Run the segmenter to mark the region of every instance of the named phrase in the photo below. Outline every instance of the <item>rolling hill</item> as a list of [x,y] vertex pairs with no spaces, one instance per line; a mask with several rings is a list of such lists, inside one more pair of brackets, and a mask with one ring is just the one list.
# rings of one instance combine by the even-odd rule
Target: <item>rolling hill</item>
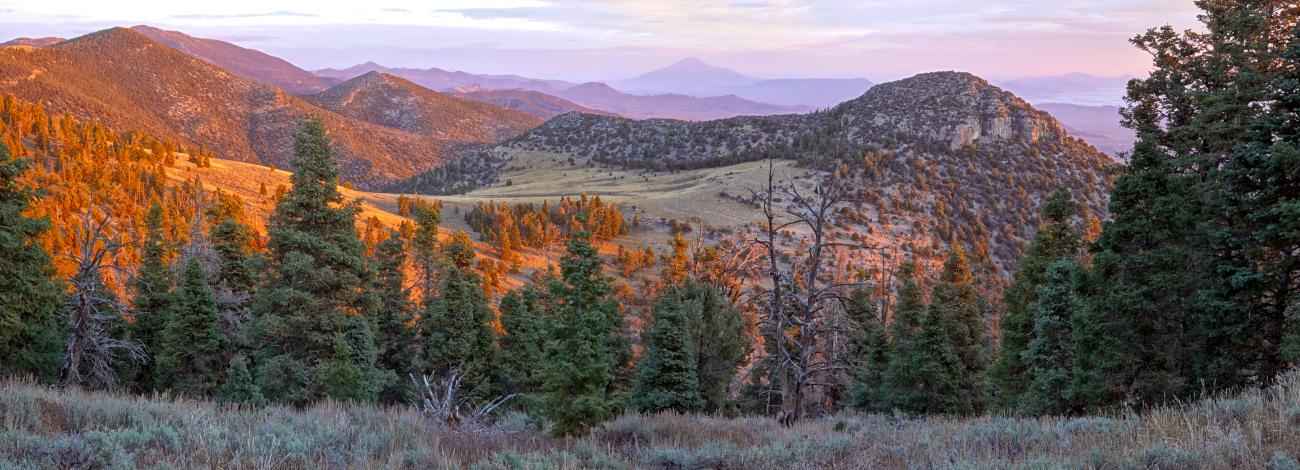
[[320,107],[357,120],[451,142],[488,144],[516,136],[542,123],[541,119],[523,112],[432,91],[404,79],[380,72],[370,72],[334,86],[306,99]]
[[537,91],[522,89],[494,90],[481,87],[458,87],[452,91],[452,95],[524,112],[545,120],[564,113],[575,112],[602,115],[614,115],[616,114],[580,105],[568,100]]
[[513,75],[476,74],[462,71],[452,71],[436,68],[421,69],[411,68],[396,68],[386,67],[373,62],[367,62],[343,69],[324,69],[315,71],[316,75],[341,80],[347,80],[371,72],[381,72],[400,77],[434,90],[448,90],[458,87],[480,86],[492,89],[521,89],[545,92],[549,92],[573,86],[575,84],[566,81],[537,79]]
[[702,96],[734,95],[748,100],[785,106],[795,106],[811,108],[829,107],[860,95],[872,86],[872,82],[860,78],[840,79],[818,78],[797,78],[763,79],[746,76],[733,70],[708,64],[698,58],[686,58],[667,66],[630,79],[615,81],[611,83],[615,88],[635,93],[657,94],[668,93]]
[[599,164],[658,172],[727,166],[768,158],[797,160],[808,169],[838,170],[855,178],[856,203],[842,233],[846,238],[884,235],[872,242],[924,258],[953,240],[966,246],[1007,275],[1033,231],[1037,203],[1058,187],[1070,188],[1090,215],[1101,218],[1106,212],[1106,189],[1112,181],[1106,170],[1115,162],[1083,141],[1070,136],[1060,121],[1011,94],[967,73],[936,72],[876,86],[862,96],[825,111],[802,115],[750,116],[703,122],[660,120],[641,121],[576,114],[561,115],[501,148],[589,158]]
[[55,37],[44,37],[38,38],[20,37],[0,43],[0,46],[22,46],[45,47],[56,44],[64,40],[63,38]]
[[553,94],[579,104],[635,119],[667,118],[689,120],[706,120],[745,115],[767,115],[803,112],[811,108],[800,106],[783,106],[757,102],[731,95],[706,97],[702,98],[678,94],[637,95],[622,92],[602,83],[592,82],[557,91]]
[[481,144],[485,139],[458,140],[457,135],[422,134],[358,120],[325,109],[271,86],[250,80],[166,46],[137,31],[116,27],[42,48],[0,47],[0,90],[24,100],[43,103],[49,111],[70,113],[77,117],[97,119],[116,128],[136,130],[194,148],[203,148],[228,159],[287,167],[292,147],[292,135],[303,118],[313,115],[322,119],[330,130],[344,178],[363,188],[378,188],[416,175],[457,157],[465,144]]
[[144,25],[140,25],[130,28],[165,45],[210,63],[244,78],[280,88],[292,94],[308,94],[318,92],[334,84],[337,80],[319,76],[299,68],[284,60],[253,49],[243,48],[227,42],[210,39],[196,38],[177,31],[170,31]]

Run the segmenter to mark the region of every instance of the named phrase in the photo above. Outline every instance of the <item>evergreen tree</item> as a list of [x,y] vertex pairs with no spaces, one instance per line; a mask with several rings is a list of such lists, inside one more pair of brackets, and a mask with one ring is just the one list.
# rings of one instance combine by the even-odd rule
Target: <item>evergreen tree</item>
[[27,217],[23,215],[35,194],[32,190],[19,183],[18,178],[26,169],[27,161],[11,158],[8,147],[0,142],[0,261],[0,301],[0,345],[0,374],[29,374],[43,381],[53,381],[57,379],[63,344],[63,328],[58,317],[59,287],[52,279],[54,274],[50,256],[36,239],[49,228],[48,220]]
[[1001,340],[997,360],[990,369],[989,374],[995,387],[995,403],[1004,408],[1015,407],[1027,389],[1029,381],[1029,369],[1022,359],[1022,355],[1027,347],[1034,328],[1035,321],[1028,306],[1037,299],[1038,287],[1045,282],[1047,267],[1061,259],[1075,259],[1080,249],[1080,234],[1070,226],[1071,218],[1079,213],[1068,189],[1057,189],[1042,205],[1040,226],[1019,265],[1011,283],[1004,292],[1004,312],[1000,320]]
[[493,316],[483,292],[481,280],[474,272],[453,262],[449,262],[442,271],[437,298],[431,302],[420,320],[425,337],[421,359],[424,371],[441,378],[455,369],[462,374],[461,396],[478,399],[488,399],[496,355],[494,333],[490,324]]
[[[377,354],[371,323],[378,301],[372,290],[373,276],[355,225],[355,204],[345,204],[337,186],[337,170],[323,124],[318,119],[309,119],[295,136],[295,173],[291,176],[292,189],[280,199],[268,225],[270,260],[266,281],[253,302],[256,382],[269,400],[303,405],[327,396],[373,400],[381,385],[381,376],[375,365]],[[348,381],[321,382],[344,378]]]
[[246,357],[242,355],[236,355],[230,360],[224,381],[217,395],[218,401],[224,403],[234,403],[260,407],[266,406],[267,402],[260,390],[254,382],[252,376],[248,370]]
[[919,386],[920,377],[917,370],[908,363],[916,343],[916,337],[919,332],[921,320],[926,308],[923,292],[916,279],[916,266],[912,261],[902,263],[895,277],[902,283],[897,290],[893,307],[893,317],[888,329],[889,333],[888,361],[883,379],[884,387],[879,394],[884,397],[890,408],[910,409],[913,393]]
[[889,363],[889,344],[885,326],[874,303],[866,290],[854,290],[845,303],[845,314],[851,325],[850,341],[847,353],[847,364],[852,383],[847,399],[848,404],[856,408],[867,411],[883,412],[888,410],[889,397],[883,380]]
[[1155,58],[1149,78],[1130,81],[1124,122],[1138,133],[1138,141],[1111,193],[1111,220],[1091,248],[1093,262],[1083,284],[1084,306],[1076,330],[1076,368],[1071,393],[1086,409],[1113,404],[1126,400],[1145,405],[1199,392],[1266,380],[1266,374],[1279,369],[1269,339],[1255,334],[1267,330],[1249,293],[1248,252],[1240,241],[1249,239],[1250,211],[1233,206],[1224,171],[1231,172],[1230,156],[1254,139],[1248,129],[1268,107],[1257,105],[1267,100],[1268,84],[1278,72],[1278,56],[1300,12],[1276,2],[1200,2],[1204,31],[1179,33],[1168,26],[1148,31],[1132,41]]
[[987,352],[983,334],[982,303],[975,289],[968,259],[962,249],[954,249],[950,254],[931,296],[929,307],[921,320],[920,328],[907,355],[901,357],[901,364],[891,364],[891,368],[902,367],[908,371],[902,374],[909,379],[902,386],[904,390],[890,390],[894,393],[902,392],[897,407],[906,411],[921,413],[969,414],[979,412],[983,406],[984,372],[987,365]]
[[1027,390],[1017,399],[1019,412],[1029,414],[1062,414],[1072,411],[1068,389],[1072,381],[1073,353],[1072,316],[1080,308],[1073,289],[1073,278],[1080,267],[1072,261],[1058,260],[1048,267],[1041,282],[1036,289],[1035,300],[1028,305],[1029,312],[1034,321],[1033,329],[1021,359],[1026,368]]
[[698,380],[696,347],[689,332],[690,323],[689,307],[683,304],[683,299],[665,296],[657,302],[653,311],[653,326],[642,337],[646,349],[639,368],[636,387],[631,397],[632,406],[642,413],[655,413],[669,410],[684,413],[700,412],[704,405]]
[[379,352],[376,366],[385,372],[385,385],[380,392],[379,401],[387,403],[405,403],[412,397],[409,376],[419,371],[416,360],[418,350],[413,325],[415,311],[410,298],[410,293],[406,287],[403,269],[406,259],[406,253],[403,241],[393,233],[376,248],[374,263],[377,265],[376,288],[380,301],[376,322]]
[[504,332],[500,339],[501,356],[500,369],[502,373],[503,393],[535,394],[540,388],[539,371],[543,363],[543,355],[545,344],[542,306],[538,304],[539,291],[530,286],[522,289],[509,291],[502,298],[499,306],[501,326]]
[[219,266],[216,283],[220,285],[224,285],[237,295],[244,297],[250,296],[257,279],[253,264],[251,246],[253,235],[248,227],[232,218],[227,218],[213,225],[208,234],[218,258]]
[[745,317],[713,286],[692,280],[687,281],[662,293],[661,300],[686,312],[687,323],[686,330],[690,336],[690,347],[695,353],[695,365],[699,391],[706,413],[727,409],[727,389],[736,373],[751,350],[752,343]]
[[1300,174],[1294,170],[1300,167],[1300,25],[1291,30],[1289,49],[1280,42],[1275,47],[1285,50],[1267,94],[1272,106],[1250,129],[1251,143],[1236,148],[1224,168],[1224,184],[1219,194],[1229,213],[1240,214],[1241,222],[1217,231],[1222,252],[1239,255],[1222,259],[1219,265],[1229,283],[1224,284],[1225,296],[1235,302],[1246,304],[1249,322],[1242,323],[1237,332],[1238,338],[1255,339],[1241,344],[1239,353],[1259,358],[1258,374],[1265,380],[1300,361]]
[[419,277],[419,284],[425,299],[426,303],[431,299],[438,270],[440,265],[437,248],[439,226],[441,222],[441,211],[433,205],[424,204],[416,206],[416,223],[414,231],[411,237],[411,245],[416,272]]
[[551,421],[553,432],[559,435],[581,435],[613,413],[609,388],[613,380],[618,354],[611,350],[623,332],[622,316],[610,295],[609,279],[601,271],[601,260],[585,231],[574,231],[567,245],[567,255],[560,260],[562,281],[554,284],[557,308],[549,317],[548,327],[549,337],[542,371],[541,413]]
[[197,258],[192,258],[186,264],[183,281],[176,294],[172,313],[162,331],[159,343],[162,348],[157,352],[154,382],[161,388],[177,394],[199,397],[208,396],[216,392],[221,380],[230,342],[219,324],[216,297],[206,281],[203,269]]
[[163,339],[163,331],[172,318],[174,301],[172,273],[166,259],[167,254],[163,238],[163,207],[155,199],[146,216],[146,237],[141,255],[141,265],[129,286],[135,292],[131,304],[131,313],[133,321],[128,328],[128,336],[144,348],[148,356],[141,363],[127,366],[129,370],[123,371],[123,383],[135,391],[146,391],[164,388],[155,381],[160,376],[156,370],[157,361],[166,348]]

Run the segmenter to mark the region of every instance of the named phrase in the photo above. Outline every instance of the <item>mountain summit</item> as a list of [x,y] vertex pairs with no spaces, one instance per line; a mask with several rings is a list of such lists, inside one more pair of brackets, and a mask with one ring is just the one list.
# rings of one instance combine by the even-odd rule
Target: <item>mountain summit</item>
[[615,86],[623,90],[640,93],[661,93],[670,92],[701,96],[726,94],[728,89],[751,84],[761,81],[760,79],[749,77],[733,70],[708,64],[698,58],[688,57],[667,66],[630,79],[614,82]]

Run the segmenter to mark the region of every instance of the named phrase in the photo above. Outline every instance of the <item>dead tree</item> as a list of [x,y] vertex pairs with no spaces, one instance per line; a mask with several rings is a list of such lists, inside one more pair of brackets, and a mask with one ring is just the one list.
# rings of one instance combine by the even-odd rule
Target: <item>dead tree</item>
[[116,385],[117,377],[113,367],[118,360],[142,361],[146,354],[138,343],[128,340],[114,337],[110,327],[113,322],[122,321],[126,308],[119,298],[104,284],[103,271],[120,269],[109,261],[125,244],[116,238],[108,215],[96,219],[93,208],[87,208],[78,227],[71,228],[69,235],[75,240],[76,252],[70,255],[78,270],[70,280],[70,290],[65,299],[69,332],[64,361],[59,372],[62,386],[82,384],[110,387]]
[[[765,188],[750,191],[763,213],[762,233],[750,242],[766,253],[768,286],[758,294],[765,309],[758,322],[764,339],[770,346],[772,372],[779,387],[782,405],[777,418],[785,425],[803,418],[806,398],[811,388],[834,385],[818,378],[845,367],[821,343],[827,336],[840,330],[831,309],[843,303],[843,292],[857,283],[831,282],[824,271],[830,257],[840,251],[864,247],[860,245],[833,241],[829,236],[836,208],[847,201],[849,193],[846,182],[832,175],[820,179],[809,192],[793,184],[775,184],[774,165],[770,164]],[[808,246],[805,252],[797,253],[784,249],[780,239],[785,230],[806,229]],[[786,207],[778,207],[779,202],[787,203]]]
[[457,368],[453,368],[436,386],[429,375],[422,375],[418,381],[413,374],[410,377],[420,397],[420,401],[416,404],[416,410],[422,414],[428,416],[436,425],[453,427],[470,426],[481,426],[487,423],[492,413],[498,408],[513,399],[517,394],[509,394],[475,406],[459,395],[463,373]]

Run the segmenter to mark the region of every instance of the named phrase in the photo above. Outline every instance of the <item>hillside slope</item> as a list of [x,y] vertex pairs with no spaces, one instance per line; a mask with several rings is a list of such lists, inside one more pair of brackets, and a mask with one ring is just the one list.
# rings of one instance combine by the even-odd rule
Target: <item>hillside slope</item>
[[294,94],[306,94],[320,91],[334,84],[337,80],[315,75],[284,60],[256,50],[242,47],[223,41],[193,37],[177,31],[165,30],[145,25],[138,25],[130,28],[165,45],[210,63],[242,77],[279,88]]
[[136,31],[116,27],[42,48],[0,47],[0,92],[11,93],[24,100],[43,103],[51,112],[67,112],[82,118],[94,118],[116,128],[140,131],[193,148],[203,148],[229,159],[286,167],[292,150],[292,135],[303,118],[313,114],[325,122],[338,155],[343,177],[361,187],[376,188],[424,172],[458,156],[462,144],[473,143],[411,132],[357,120],[326,110],[271,86],[251,81],[161,44]]
[[466,143],[490,143],[516,136],[541,124],[542,120],[527,113],[432,91],[404,79],[380,72],[370,72],[305,98],[320,107],[359,120],[395,129],[432,137],[436,139]]
[[496,90],[479,87],[459,87],[451,92],[455,96],[491,104],[528,113],[544,120],[563,114],[571,112],[613,116],[616,114],[577,104],[562,98],[537,91],[521,89]]
[[1009,273],[1035,227],[1037,204],[1059,186],[1071,189],[1093,217],[1104,216],[1111,159],[1080,140],[1071,137],[1054,117],[966,72],[936,72],[876,86],[860,97],[820,113],[761,117],[749,116],[702,122],[666,120],[639,121],[577,114],[562,115],[505,146],[509,148],[575,155],[608,165],[662,171],[720,166],[766,158],[795,159],[812,168],[830,170],[841,166],[855,181],[857,204],[847,222],[844,237],[892,231],[888,244],[922,257],[955,240],[993,263],[1003,275]]

